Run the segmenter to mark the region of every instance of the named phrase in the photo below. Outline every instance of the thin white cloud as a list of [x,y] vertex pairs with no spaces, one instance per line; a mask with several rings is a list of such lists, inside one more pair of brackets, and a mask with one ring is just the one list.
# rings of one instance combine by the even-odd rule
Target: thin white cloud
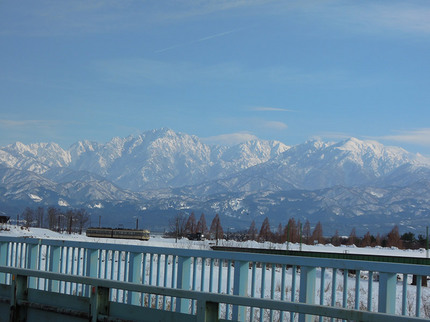
[[223,63],[211,65],[203,65],[193,62],[181,61],[183,62],[168,62],[160,60],[140,59],[120,59],[118,60],[107,60],[96,62],[95,67],[106,81],[110,81],[116,83],[123,83],[135,86],[140,86],[144,84],[167,85],[172,85],[177,86],[183,84],[188,84],[189,82],[228,81],[238,83],[245,80],[255,80],[264,81],[268,83],[299,84],[310,84],[314,86],[324,86],[337,82],[346,83],[351,77],[343,72],[333,71],[316,72],[308,73],[279,66],[263,68],[255,68],[251,69],[239,63]]
[[337,132],[325,132],[312,136],[312,139],[322,140],[323,139],[334,139],[338,140],[347,139],[353,137],[353,135],[347,133]]
[[288,128],[287,124],[284,123],[279,121],[261,121],[260,126],[262,128],[270,130],[275,130],[279,131],[280,130],[284,130]]
[[359,19],[360,17],[365,24],[371,23],[374,25],[387,29],[406,32],[419,32],[430,33],[430,6],[419,6],[405,2],[401,4],[387,2],[384,4],[378,4],[370,5],[367,11],[362,9],[357,13]]
[[311,6],[304,6],[300,8],[302,11],[306,10],[307,14],[313,13],[317,19],[321,19],[334,26],[341,27],[345,30],[353,30],[374,33],[374,32],[386,34],[387,31],[395,31],[397,36],[399,32],[401,33],[430,33],[430,6],[424,2],[401,1],[371,1],[367,2],[361,1],[350,2],[334,1],[328,2],[323,2],[317,3]]
[[420,129],[409,131],[402,131],[398,133],[400,134],[381,136],[376,139],[385,140],[406,143],[424,146],[430,146],[430,128],[422,128],[424,129]]
[[205,138],[201,138],[201,139],[204,143],[209,144],[227,145],[229,146],[252,140],[258,139],[256,136],[250,133],[246,132],[240,132],[236,133],[224,134],[213,136]]
[[281,112],[293,112],[293,110],[283,108],[271,107],[252,107],[251,110],[256,111],[260,111],[264,112],[268,111]]
[[243,28],[239,29],[236,29],[211,35],[209,36],[203,37],[199,39],[187,42],[186,42],[172,46],[161,49],[155,51],[155,53],[161,53],[178,48],[206,41],[225,36],[239,31],[243,29]]
[[6,128],[13,129],[22,129],[30,127],[47,128],[52,126],[55,122],[56,121],[38,120],[18,120],[0,119],[0,125]]
[[143,26],[164,25],[186,20],[195,17],[241,8],[252,7],[265,4],[269,2],[276,2],[276,0],[232,0],[212,1],[208,0],[198,1],[176,1],[169,4],[161,1],[125,0],[95,0],[91,1],[85,0],[62,1],[50,0],[40,0],[24,5],[13,2],[4,8],[13,19],[2,25],[0,20],[0,26],[5,27],[0,30],[0,35],[22,34],[36,36],[43,36],[79,34],[97,34],[131,30],[141,30]]

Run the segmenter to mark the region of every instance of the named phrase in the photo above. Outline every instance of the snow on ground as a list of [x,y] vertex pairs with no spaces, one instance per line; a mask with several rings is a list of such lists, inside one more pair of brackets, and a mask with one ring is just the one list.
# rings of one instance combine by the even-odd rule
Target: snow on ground
[[[76,234],[59,233],[46,229],[32,227],[28,229],[21,227],[11,225],[6,228],[10,230],[0,230],[0,236],[23,237],[45,239],[54,239],[80,241],[108,243],[113,244],[128,244],[161,247],[166,247],[192,249],[210,249],[210,246],[214,245],[215,241],[211,240],[199,241],[191,241],[185,238],[180,239],[176,242],[174,238],[163,238],[162,234],[156,234],[152,233],[149,241],[129,240],[105,238],[98,238],[88,237],[84,234],[80,235]],[[297,244],[289,243],[279,244],[267,242],[261,243],[255,241],[237,242],[236,241],[220,240],[218,245],[223,246],[242,247],[255,248],[300,250],[307,251],[343,253],[360,254],[381,255],[424,258],[429,257],[427,251],[423,248],[416,250],[404,250],[393,247],[392,248],[376,247],[368,247],[362,248],[354,246],[348,246],[344,245],[337,247],[330,244],[323,245],[321,244],[313,245]]]

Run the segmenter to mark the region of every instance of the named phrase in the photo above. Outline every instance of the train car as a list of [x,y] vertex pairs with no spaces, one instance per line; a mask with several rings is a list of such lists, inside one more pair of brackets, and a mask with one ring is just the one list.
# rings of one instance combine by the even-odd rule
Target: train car
[[147,230],[124,229],[123,229],[113,229],[112,236],[113,238],[130,239],[149,240],[150,236],[150,232]]
[[94,237],[111,238],[113,237],[112,232],[113,230],[110,228],[99,228],[91,227],[86,230],[86,235],[89,237]]
[[145,241],[150,239],[150,233],[148,230],[126,229],[99,228],[91,227],[86,230],[86,235],[89,237],[113,238],[124,239],[132,239],[145,240]]

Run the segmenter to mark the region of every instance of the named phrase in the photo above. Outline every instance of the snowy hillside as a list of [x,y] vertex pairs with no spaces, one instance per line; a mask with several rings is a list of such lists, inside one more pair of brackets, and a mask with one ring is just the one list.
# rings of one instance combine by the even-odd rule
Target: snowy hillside
[[333,228],[333,222],[349,230],[348,225],[353,224],[365,230],[373,226],[373,231],[397,224],[404,230],[415,230],[430,220],[430,160],[397,147],[389,147],[373,141],[363,141],[353,138],[338,142],[309,141],[292,147],[276,141],[253,140],[232,146],[206,145],[198,137],[166,129],[158,129],[123,138],[114,138],[106,144],[81,140],[65,151],[55,143],[37,143],[26,145],[19,142],[0,148],[0,210],[10,215],[22,212],[25,207],[43,207],[56,206],[88,209],[103,217],[108,224],[128,223],[135,216],[147,217],[147,223],[161,229],[176,212],[219,214],[227,224],[235,228],[247,227],[253,219],[260,223],[267,215],[276,224],[291,217],[316,223],[320,221]]

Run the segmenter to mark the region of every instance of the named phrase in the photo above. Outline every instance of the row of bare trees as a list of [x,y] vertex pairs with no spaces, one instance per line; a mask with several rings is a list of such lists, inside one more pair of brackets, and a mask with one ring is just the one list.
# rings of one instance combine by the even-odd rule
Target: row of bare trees
[[[87,213],[85,209],[67,209],[65,212],[58,208],[50,207],[46,210],[42,207],[34,209],[28,207],[21,213],[21,218],[26,228],[32,227],[47,228],[54,231],[70,233],[75,232],[82,234],[84,228],[88,225],[90,218],[89,214]],[[19,222],[19,215],[16,221]]]
[[394,226],[388,234],[383,235],[377,234],[376,236],[372,235],[368,232],[362,237],[357,236],[355,227],[348,236],[340,236],[337,230],[332,237],[324,237],[322,222],[318,222],[312,230],[309,220],[303,224],[291,217],[285,227],[280,223],[273,232],[268,218],[266,217],[259,230],[253,220],[248,230],[225,234],[218,214],[213,218],[209,230],[206,224],[205,214],[201,214],[200,219],[197,221],[193,212],[187,217],[185,214],[181,213],[174,217],[170,224],[170,230],[168,235],[178,238],[184,237],[189,234],[200,233],[204,234],[206,238],[217,239],[227,238],[244,241],[245,240],[253,240],[261,242],[268,241],[276,243],[286,243],[323,244],[331,243],[335,246],[346,245],[354,245],[358,247],[379,246],[385,247],[410,248],[414,248],[425,247],[427,240],[420,234],[417,239],[413,233],[407,233],[400,235],[398,227]]
[[211,223],[210,227],[208,228],[204,214],[202,213],[198,221],[197,221],[194,213],[191,213],[188,217],[183,213],[178,213],[170,222],[170,228],[167,234],[169,236],[175,237],[176,239],[184,237],[190,234],[194,234],[199,233],[203,234],[205,237],[218,240],[224,238],[224,232],[221,223],[220,218],[218,214],[216,214]]
[[254,220],[251,224],[246,236],[248,240],[269,241],[279,243],[291,242],[296,243],[300,242],[306,244],[325,244],[330,243],[335,246],[346,245],[354,245],[358,247],[368,247],[383,246],[381,247],[414,248],[425,247],[427,242],[423,235],[418,235],[418,238],[411,232],[400,235],[398,226],[396,224],[389,233],[384,235],[377,234],[376,236],[372,235],[368,232],[362,237],[358,237],[356,233],[356,229],[353,227],[348,237],[340,236],[337,230],[332,237],[324,237],[322,224],[318,222],[312,231],[310,222],[306,221],[303,227],[299,220],[296,224],[295,218],[290,218],[288,222],[284,227],[280,224],[274,233],[270,228],[269,218],[265,218],[258,233]]

